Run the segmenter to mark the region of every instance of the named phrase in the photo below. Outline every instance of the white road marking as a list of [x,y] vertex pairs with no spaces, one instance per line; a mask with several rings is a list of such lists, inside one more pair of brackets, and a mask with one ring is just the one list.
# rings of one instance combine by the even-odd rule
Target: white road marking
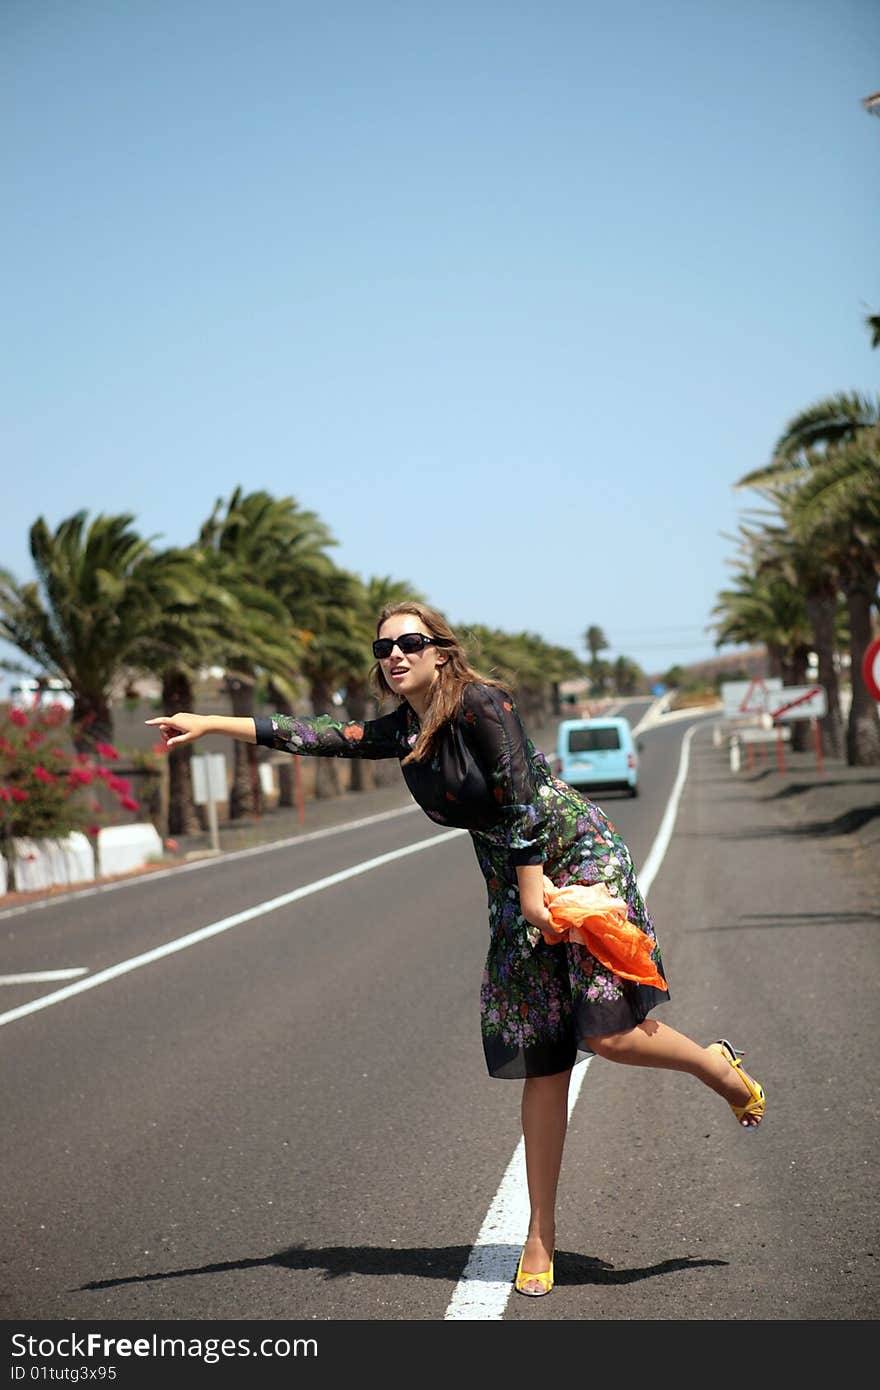
[[695,725],[686,732],[683,739],[678,772],[663,819],[647,859],[637,876],[641,895],[646,899],[651,886],[662,863],[670,842],[689,766],[689,756],[690,744],[699,725]]
[[33,983],[71,978],[88,973],[87,967],[71,968],[0,976],[0,985],[13,985],[23,983]]
[[1,1014],[0,1025],[8,1024],[88,990],[92,989],[148,964],[197,944],[202,941],[311,895],[404,857],[438,845],[467,833],[460,829],[453,829],[427,838],[360,863],[206,926],[135,957],[128,959],[68,986]]
[[105,884],[99,884],[83,889],[70,891],[24,905],[0,911],[0,920],[75,900],[155,882],[173,875],[198,871],[239,859],[272,852],[378,823],[382,821],[419,810],[417,804],[408,805],[311,832],[236,851],[223,852],[219,856],[202,859]]
[[[513,1289],[513,1276],[528,1227],[529,1205],[526,1180],[524,1143],[521,1139],[509,1163],[444,1316],[444,1320],[498,1320],[502,1318]],[[670,841],[689,765],[689,746],[697,726],[688,730],[683,740],[679,769],[661,825],[641,873],[637,875],[641,894],[645,899],[661,865]],[[569,1092],[567,1113],[571,1116],[592,1058],[588,1057],[573,1068]]]
[[[526,1177],[524,1140],[520,1139],[478,1235],[462,1277],[455,1288],[443,1320],[496,1320],[502,1317],[512,1290],[512,1279],[528,1226],[529,1206]],[[591,1057],[573,1069],[568,1096],[568,1116],[572,1115]]]

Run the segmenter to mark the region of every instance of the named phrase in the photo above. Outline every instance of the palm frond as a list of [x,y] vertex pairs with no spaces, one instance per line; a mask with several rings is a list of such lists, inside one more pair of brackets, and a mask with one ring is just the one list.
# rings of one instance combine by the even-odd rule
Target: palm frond
[[873,397],[856,392],[840,392],[817,402],[792,418],[777,441],[773,451],[774,458],[781,460],[792,460],[803,451],[818,448],[824,449],[852,438],[861,430],[880,424],[880,397]]

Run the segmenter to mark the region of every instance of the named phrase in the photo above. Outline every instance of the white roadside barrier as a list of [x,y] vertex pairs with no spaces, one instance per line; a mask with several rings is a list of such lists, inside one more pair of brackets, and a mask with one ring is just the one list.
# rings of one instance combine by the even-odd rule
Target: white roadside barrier
[[[768,730],[763,728],[741,729],[730,736],[729,745],[730,771],[738,772],[742,765],[742,747],[750,749],[755,745],[775,744],[778,750],[782,743],[791,741],[791,730],[785,726],[780,726],[775,729]],[[751,766],[754,756],[751,750],[748,754]]]
[[[13,839],[15,858],[16,892],[31,892],[54,886],[95,881],[94,857],[89,839],[81,832],[74,832],[66,837],[54,839]],[[139,868],[163,855],[163,846],[155,826],[150,823],[136,823],[131,825],[104,827],[98,833],[98,852],[100,872],[103,876]],[[8,878],[5,858],[0,855],[0,894],[8,892]]]
[[102,828],[98,836],[98,857],[101,876],[123,872],[143,866],[151,859],[162,856],[164,847],[153,823],[137,823],[130,825],[121,825]]
[[[91,881],[94,877],[94,866],[92,849],[87,837],[83,833],[75,832],[66,837],[55,839],[34,839],[23,837],[14,839],[16,890],[22,892],[34,891],[58,884],[70,884]],[[7,866],[4,858],[0,872],[3,893],[7,891]]]

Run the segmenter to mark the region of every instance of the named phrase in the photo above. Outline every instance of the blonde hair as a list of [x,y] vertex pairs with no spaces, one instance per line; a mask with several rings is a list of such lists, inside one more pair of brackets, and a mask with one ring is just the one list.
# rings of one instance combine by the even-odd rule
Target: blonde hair
[[[406,615],[419,619],[430,635],[442,639],[448,644],[437,648],[443,659],[437,663],[436,674],[429,707],[412,751],[402,760],[402,766],[411,761],[422,761],[431,754],[438,732],[458,713],[465,687],[473,683],[481,683],[503,689],[499,681],[481,674],[471,666],[458,638],[440,613],[420,602],[404,601],[386,605],[379,614],[376,631],[378,636],[384,623],[393,616]],[[391,690],[378,662],[372,672],[372,678],[380,699],[392,694],[400,701],[403,697]]]

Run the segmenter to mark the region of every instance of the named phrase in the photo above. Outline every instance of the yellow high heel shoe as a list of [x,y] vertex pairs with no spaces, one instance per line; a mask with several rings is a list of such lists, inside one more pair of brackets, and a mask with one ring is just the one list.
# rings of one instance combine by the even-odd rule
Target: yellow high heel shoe
[[[543,1297],[552,1290],[554,1282],[554,1263],[555,1253],[551,1255],[550,1268],[546,1271],[534,1273],[524,1271],[522,1267],[524,1252],[524,1248],[518,1263],[514,1287],[515,1291],[529,1297]],[[533,1281],[539,1282],[543,1287],[539,1290],[529,1289],[522,1286]]]
[[[748,1129],[757,1128],[765,1113],[766,1099],[764,1091],[760,1083],[746,1072],[742,1066],[742,1051],[733,1047],[727,1039],[721,1039],[709,1045],[710,1050],[719,1051],[733,1067],[738,1070],[740,1076],[750,1090],[750,1099],[741,1106],[729,1103],[730,1108],[739,1123]],[[757,1124],[750,1125],[745,1123],[746,1116],[756,1117]]]

